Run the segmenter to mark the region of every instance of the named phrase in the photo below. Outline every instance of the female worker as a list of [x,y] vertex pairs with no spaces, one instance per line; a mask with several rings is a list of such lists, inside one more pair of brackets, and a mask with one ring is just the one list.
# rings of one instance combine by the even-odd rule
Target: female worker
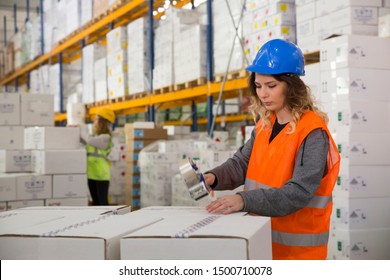
[[292,43],[281,39],[275,39],[264,44],[247,70],[251,72],[249,79],[249,87],[253,102],[251,109],[261,117],[248,142],[238,150],[234,156],[223,164],[205,174],[205,183],[215,190],[233,189],[244,184],[244,191],[233,195],[224,196],[209,204],[206,209],[211,213],[222,213],[226,214],[239,211],[244,211],[271,217],[273,259],[326,259],[332,204],[332,191],[338,175],[340,157],[332,137],[327,128],[328,117],[316,107],[309,90],[299,76],[304,75],[304,58],[300,49]]
[[112,147],[110,124],[115,123],[115,114],[111,109],[104,107],[97,111],[97,113],[93,123],[93,134],[89,136],[86,130],[81,130],[81,140],[86,144],[87,156],[87,173],[89,190],[92,198],[92,205],[108,205],[108,193],[110,178],[110,163],[108,157]]

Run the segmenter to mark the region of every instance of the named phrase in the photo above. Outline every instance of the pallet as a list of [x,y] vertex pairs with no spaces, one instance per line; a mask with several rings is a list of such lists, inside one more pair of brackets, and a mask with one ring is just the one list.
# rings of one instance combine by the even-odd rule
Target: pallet
[[[248,72],[244,69],[239,69],[241,70],[237,70],[229,72],[228,72],[226,80],[231,80],[240,78],[244,78],[248,76]],[[225,74],[225,73],[221,74],[216,74],[214,78],[214,81],[217,82],[222,82],[224,78]]]
[[116,1],[112,4],[110,6],[108,10],[111,12],[112,12],[116,10],[122,6],[127,2],[129,1],[123,0],[118,0]]
[[201,77],[194,80],[188,81],[184,83],[174,85],[174,90],[176,91],[180,90],[194,87],[206,84],[207,83],[207,79],[205,77]]
[[96,107],[97,106],[103,106],[109,104],[109,100],[108,99],[104,100],[98,101],[94,103]]
[[128,99],[133,100],[143,98],[147,96],[149,94],[146,92],[138,92],[140,93],[130,94],[128,97]]
[[108,100],[109,104],[124,102],[124,101],[128,100],[129,96],[121,96],[123,97],[112,98]]
[[162,94],[166,93],[171,92],[174,90],[174,86],[172,85],[168,86],[162,88],[156,89],[153,90],[153,94],[157,95],[158,94]]

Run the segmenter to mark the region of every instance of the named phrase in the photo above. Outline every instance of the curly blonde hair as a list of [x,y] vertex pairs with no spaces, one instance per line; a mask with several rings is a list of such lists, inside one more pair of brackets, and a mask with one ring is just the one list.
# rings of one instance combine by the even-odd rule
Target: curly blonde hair
[[99,116],[95,116],[97,117],[97,121],[93,126],[93,134],[96,135],[107,134],[111,135],[110,122],[105,119]]
[[[290,122],[290,127],[287,133],[292,134],[295,130],[296,126],[302,116],[306,111],[311,110],[320,116],[324,121],[327,124],[329,120],[327,114],[319,109],[316,105],[313,96],[309,87],[302,81],[298,75],[290,74],[280,74],[276,75],[271,75],[278,81],[287,83],[287,90],[285,94],[286,98],[286,104],[287,108],[292,114],[293,118]],[[251,99],[251,104],[249,108],[255,116],[256,122],[258,114],[262,121],[262,125],[261,129],[263,129],[267,126],[271,126],[270,118],[275,114],[265,108],[256,93],[255,77],[255,73],[251,73],[248,79],[248,83]]]

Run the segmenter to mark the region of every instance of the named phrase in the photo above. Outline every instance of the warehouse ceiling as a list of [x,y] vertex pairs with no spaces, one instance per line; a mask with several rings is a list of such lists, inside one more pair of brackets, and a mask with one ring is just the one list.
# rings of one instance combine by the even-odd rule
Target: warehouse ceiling
[[[17,28],[21,28],[25,21],[27,13],[27,0],[0,0],[0,49],[4,48],[4,17],[6,17],[7,35],[8,40],[14,33],[14,15],[13,8],[16,3],[17,11],[16,17],[17,23]],[[40,0],[29,0],[30,10],[30,18],[36,17],[37,6],[39,7]]]

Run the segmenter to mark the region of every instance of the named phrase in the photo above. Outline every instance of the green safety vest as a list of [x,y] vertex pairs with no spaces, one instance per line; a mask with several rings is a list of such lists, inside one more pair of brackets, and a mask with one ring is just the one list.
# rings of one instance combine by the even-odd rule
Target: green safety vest
[[110,142],[108,148],[104,150],[90,145],[86,145],[87,157],[87,175],[88,179],[105,181],[109,181],[111,176],[110,175],[110,166],[111,164],[108,158],[110,152],[113,144],[110,138]]

